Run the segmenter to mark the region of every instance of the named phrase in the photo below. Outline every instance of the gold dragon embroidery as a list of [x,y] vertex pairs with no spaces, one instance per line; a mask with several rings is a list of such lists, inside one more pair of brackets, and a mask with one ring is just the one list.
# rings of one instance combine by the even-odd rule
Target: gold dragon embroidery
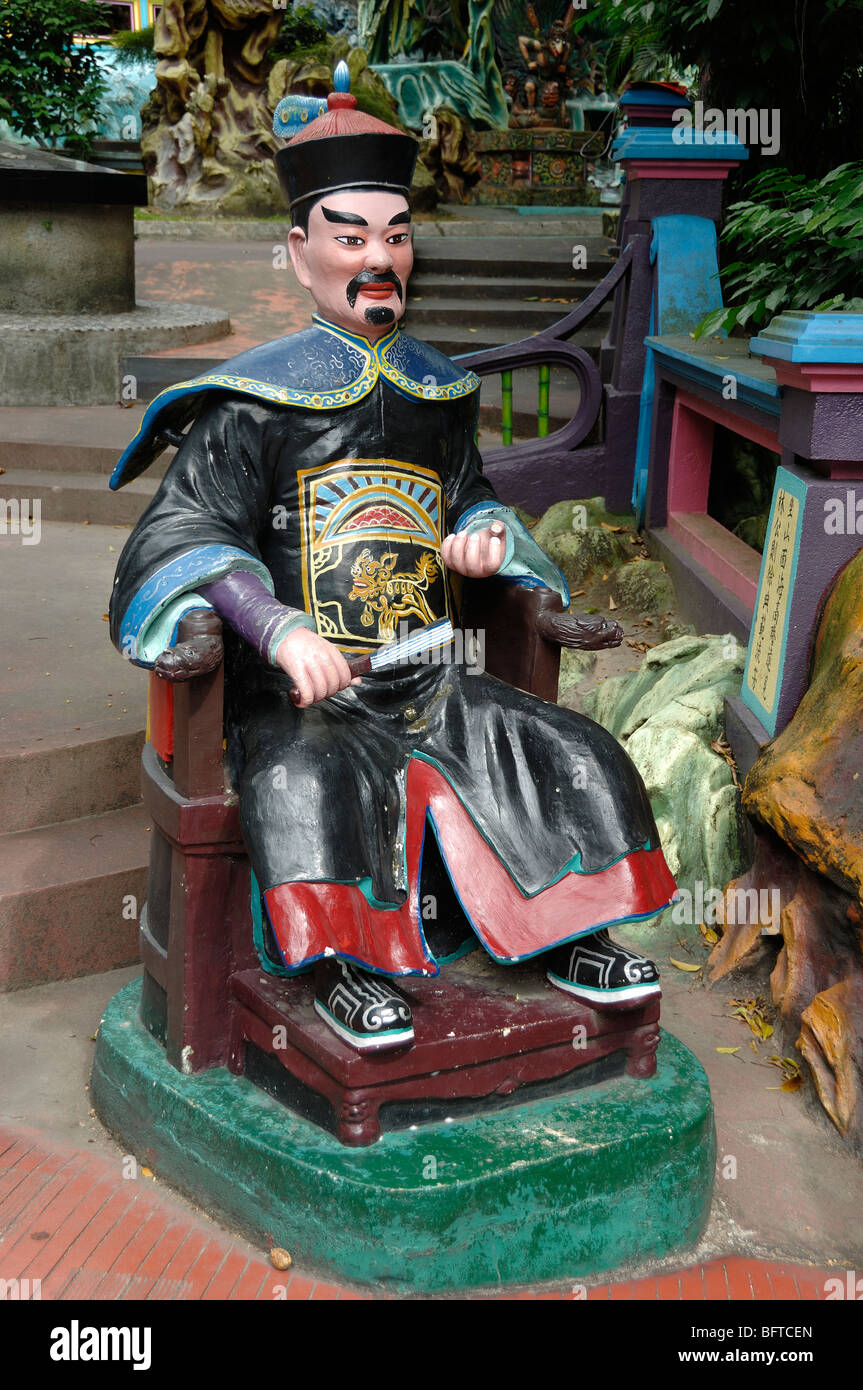
[[383,641],[392,641],[398,636],[398,623],[412,616],[419,617],[424,624],[431,624],[436,620],[424,595],[438,574],[437,558],[429,551],[422,552],[417,560],[414,573],[394,572],[398,554],[391,552],[384,553],[379,559],[372,556],[370,549],[364,548],[351,566],[353,586],[347,598],[352,601],[361,601],[364,605],[360,619],[364,627],[372,626],[378,613],[378,638]]

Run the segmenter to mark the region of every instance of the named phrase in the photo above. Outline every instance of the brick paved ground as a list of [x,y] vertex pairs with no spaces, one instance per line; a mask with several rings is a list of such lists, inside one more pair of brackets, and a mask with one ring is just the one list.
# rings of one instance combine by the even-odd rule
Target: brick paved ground
[[[294,1268],[286,1274],[275,1270],[261,1251],[221,1229],[203,1214],[195,1216],[141,1171],[136,1178],[123,1179],[121,1162],[92,1151],[48,1140],[37,1130],[4,1125],[0,1129],[0,1280],[40,1280],[42,1300],[273,1300],[346,1300],[376,1297],[375,1292],[333,1283]],[[837,1271],[733,1256],[648,1278],[587,1287],[590,1300],[816,1300],[824,1298],[824,1282]],[[521,1300],[573,1300],[585,1297],[581,1285],[496,1296]]]

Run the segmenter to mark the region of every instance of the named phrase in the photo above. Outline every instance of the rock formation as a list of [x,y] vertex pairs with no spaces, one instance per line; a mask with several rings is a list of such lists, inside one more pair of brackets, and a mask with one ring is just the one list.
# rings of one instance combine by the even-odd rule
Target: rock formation
[[[326,96],[331,89],[333,67],[342,56],[348,61],[352,87],[362,110],[373,104],[375,114],[400,126],[395,105],[360,49],[350,50],[345,38],[335,38],[318,49],[274,61],[269,57],[282,25],[283,11],[268,0],[166,0],[155,25],[156,89],[142,112],[142,155],[154,206],[167,211],[182,211],[184,215],[249,217],[283,215],[286,207],[271,160],[280,143],[272,132],[272,115],[278,101],[289,92]],[[419,180],[435,201],[432,177],[423,169]]]
[[[811,683],[792,720],[756,761],[744,785],[743,806],[758,827],[755,859],[751,870],[727,889],[778,887],[781,904],[778,933],[782,944],[771,975],[773,999],[810,1068],[820,1100],[842,1133],[863,1149],[863,774],[863,551],[841,573],[825,606],[815,642]],[[711,957],[712,979],[763,960],[770,950],[770,938],[762,936],[758,923],[729,925]]]

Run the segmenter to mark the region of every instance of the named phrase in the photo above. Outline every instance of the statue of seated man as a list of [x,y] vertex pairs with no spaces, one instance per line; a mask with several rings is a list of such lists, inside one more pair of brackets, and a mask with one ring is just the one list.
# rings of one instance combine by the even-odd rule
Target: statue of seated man
[[396,981],[435,973],[464,943],[432,946],[419,904],[423,846],[432,835],[461,908],[463,932],[503,965],[542,955],[552,984],[602,1008],[636,1005],[660,991],[654,962],[613,943],[607,926],[656,914],[675,893],[641,777],[614,737],[589,719],[497,681],[462,661],[432,660],[352,675],[347,658],[376,651],[395,636],[458,616],[454,576],[551,586],[569,603],[565,580],[485,478],[476,444],[479,378],[398,329],[413,261],[408,196],[417,150],[416,140],[354,109],[355,99],[343,90],[275,156],[291,209],[290,251],[298,278],[316,302],[313,326],[242,354],[201,378],[169,389],[153,402],[111,480],[116,487],[136,476],[173,440],[179,451],[120,556],[111,605],[112,638],[123,654],[144,667],[168,660],[181,618],[192,609],[214,608],[226,623],[226,757],[253,872],[253,907],[264,968],[286,976],[314,968],[316,1009],[337,1034],[358,1049],[406,1046],[414,1038],[411,1009]]

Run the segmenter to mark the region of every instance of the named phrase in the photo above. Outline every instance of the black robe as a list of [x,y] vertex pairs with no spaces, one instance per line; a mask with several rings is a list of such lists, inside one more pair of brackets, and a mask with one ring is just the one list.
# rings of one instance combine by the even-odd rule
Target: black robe
[[[490,953],[501,961],[520,960],[603,925],[658,912],[674,893],[643,784],[629,757],[609,733],[579,714],[545,703],[458,662],[415,666],[364,677],[363,683],[301,712],[292,704],[289,678],[229,632],[226,656],[228,767],[239,797],[243,832],[283,969],[292,971],[332,952],[389,974],[434,973],[438,966],[425,932],[420,900],[421,862],[429,828],[470,925]],[[435,398],[412,376],[380,372],[360,395],[349,382],[336,406],[278,404],[220,383],[249,378],[224,370],[196,400],[197,417],[120,560],[111,607],[112,639],[134,660],[148,665],[173,638],[181,612],[204,605],[194,587],[240,567],[262,576],[282,603],[312,615],[318,630],[348,654],[369,650],[409,629],[448,615],[458,624],[457,595],[440,559],[440,542],[453,530],[500,515],[509,527],[507,574],[520,583],[555,582],[556,570],[493,493],[475,443],[478,393],[455,365],[435,354]]]

